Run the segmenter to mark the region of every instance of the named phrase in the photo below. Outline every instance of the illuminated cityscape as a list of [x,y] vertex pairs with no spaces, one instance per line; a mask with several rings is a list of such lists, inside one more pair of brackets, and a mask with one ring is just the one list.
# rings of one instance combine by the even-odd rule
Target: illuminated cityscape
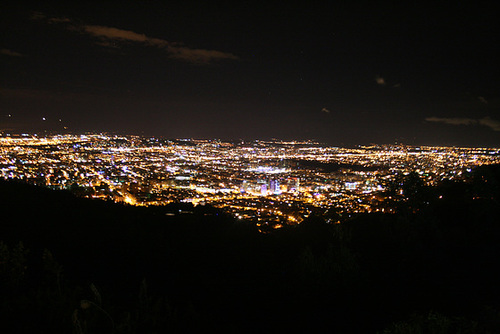
[[9,1],[2,1],[0,52],[0,334],[5,333],[331,333],[479,333],[500,333],[500,223],[500,85],[499,48],[500,24],[496,2],[455,2],[451,3],[326,1],[322,2],[231,1],[221,5],[208,1]]
[[500,163],[499,148],[413,147],[401,145],[361,146],[354,148],[329,147],[313,141],[230,141],[186,139],[174,140],[100,134],[39,136],[26,134],[18,136],[5,136],[0,138],[0,176],[5,179],[15,179],[55,189],[69,189],[81,196],[145,206],[164,205],[175,202],[191,203],[195,206],[208,204],[225,210],[237,218],[249,220],[266,229],[298,224],[311,214],[329,217],[328,222],[335,223],[341,217],[349,217],[354,213],[391,212],[392,208],[386,204],[387,189],[397,176],[416,172],[426,185],[437,185],[440,181],[461,179],[477,165]]

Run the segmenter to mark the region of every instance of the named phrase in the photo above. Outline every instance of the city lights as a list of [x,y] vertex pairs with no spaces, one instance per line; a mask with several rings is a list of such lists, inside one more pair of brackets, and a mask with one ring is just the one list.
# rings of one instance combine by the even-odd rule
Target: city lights
[[194,139],[172,140],[99,134],[75,135],[60,135],[43,137],[26,135],[0,137],[0,176],[5,179],[19,179],[29,183],[57,189],[69,189],[84,197],[112,200],[133,205],[163,205],[174,202],[186,202],[194,205],[209,204],[223,209],[240,219],[246,219],[273,228],[298,224],[311,214],[325,215],[333,208],[339,214],[370,212],[393,212],[385,203],[385,192],[396,176],[416,172],[426,185],[434,185],[445,179],[462,179],[475,166],[500,162],[498,149],[485,148],[415,147],[399,145],[363,146],[352,148],[329,147],[312,141],[249,141],[223,142],[219,140],[198,140]]

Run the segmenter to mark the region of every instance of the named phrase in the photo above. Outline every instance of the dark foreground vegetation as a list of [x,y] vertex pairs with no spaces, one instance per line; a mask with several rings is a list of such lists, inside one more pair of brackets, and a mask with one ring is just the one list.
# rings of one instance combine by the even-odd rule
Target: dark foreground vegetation
[[361,215],[337,225],[328,225],[319,217],[311,217],[299,226],[261,235],[252,225],[235,220],[208,206],[191,207],[181,204],[158,208],[144,208],[76,198],[70,193],[39,188],[15,182],[0,181],[0,333],[163,333],[196,332],[269,333],[275,332],[382,333],[500,333],[500,327],[500,172],[497,166],[479,168],[468,182],[449,182],[435,188],[424,188],[413,175],[395,185],[403,188],[406,197],[398,202],[398,214],[373,214]]

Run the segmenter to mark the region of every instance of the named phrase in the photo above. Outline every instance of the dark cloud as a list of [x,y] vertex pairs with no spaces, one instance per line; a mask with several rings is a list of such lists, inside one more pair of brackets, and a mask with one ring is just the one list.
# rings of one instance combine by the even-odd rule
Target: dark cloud
[[71,23],[71,20],[68,18],[63,17],[61,18],[49,18],[48,21],[50,23],[56,23],[54,24],[61,23]]
[[41,20],[55,24],[66,24],[68,29],[78,31],[82,33],[87,34],[99,39],[97,44],[108,47],[117,47],[116,42],[127,42],[136,43],[161,49],[167,52],[169,57],[197,64],[207,64],[214,61],[230,59],[235,60],[239,58],[231,53],[215,50],[199,49],[189,47],[177,42],[170,42],[163,39],[148,36],[144,34],[135,32],[130,30],[121,29],[107,26],[78,24],[66,17],[59,18],[53,17],[48,18],[42,13],[37,12],[32,15],[32,19]]
[[469,118],[447,118],[431,117],[427,117],[425,120],[429,122],[435,122],[448,124],[453,125],[466,125],[477,124],[477,120]]
[[447,118],[431,117],[427,117],[425,120],[429,122],[434,122],[447,124],[452,125],[473,125],[477,124],[485,126],[495,131],[500,131],[500,121],[494,120],[489,117],[485,117],[480,119],[466,118]]
[[0,54],[13,57],[23,57],[24,55],[20,53],[7,49],[6,50],[5,48],[0,50]]
[[40,12],[33,12],[31,16],[31,19],[34,20],[46,20],[47,18],[45,14]]
[[500,121],[494,120],[489,117],[485,117],[483,118],[478,120],[479,125],[480,124],[488,127],[495,131],[500,131]]
[[478,100],[482,103],[486,104],[489,102],[482,96],[478,96]]
[[81,28],[85,32],[96,37],[100,38],[114,40],[112,39],[127,41],[143,43],[162,47],[168,45],[168,42],[160,39],[147,37],[146,35],[137,33],[130,31],[111,27],[92,25],[86,25]]
[[120,29],[112,27],[89,25],[83,26],[83,31],[98,38],[110,41],[116,40],[119,41],[125,41],[139,43],[163,49],[170,55],[170,57],[194,63],[209,63],[213,61],[227,59],[238,59],[238,57],[230,53],[213,50],[199,49],[191,48],[174,43],[172,43],[162,39],[146,36],[146,35],[127,30]]

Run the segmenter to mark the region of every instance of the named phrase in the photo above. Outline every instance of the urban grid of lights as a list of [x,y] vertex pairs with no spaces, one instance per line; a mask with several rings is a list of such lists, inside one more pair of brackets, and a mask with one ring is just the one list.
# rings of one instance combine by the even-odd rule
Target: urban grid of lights
[[353,148],[330,147],[311,141],[233,141],[182,139],[170,140],[132,136],[113,136],[104,134],[39,136],[27,135],[0,137],[0,176],[5,179],[20,179],[30,183],[58,189],[77,189],[86,197],[108,199],[135,205],[162,205],[174,202],[187,202],[197,205],[209,204],[226,210],[238,218],[254,220],[258,226],[266,225],[276,229],[286,224],[296,224],[312,213],[325,214],[331,211],[347,215],[360,212],[373,212],[389,210],[382,203],[381,195],[396,175],[417,172],[426,184],[434,185],[444,179],[460,178],[475,166],[500,162],[499,149],[486,148],[414,147],[400,145],[364,146]]

